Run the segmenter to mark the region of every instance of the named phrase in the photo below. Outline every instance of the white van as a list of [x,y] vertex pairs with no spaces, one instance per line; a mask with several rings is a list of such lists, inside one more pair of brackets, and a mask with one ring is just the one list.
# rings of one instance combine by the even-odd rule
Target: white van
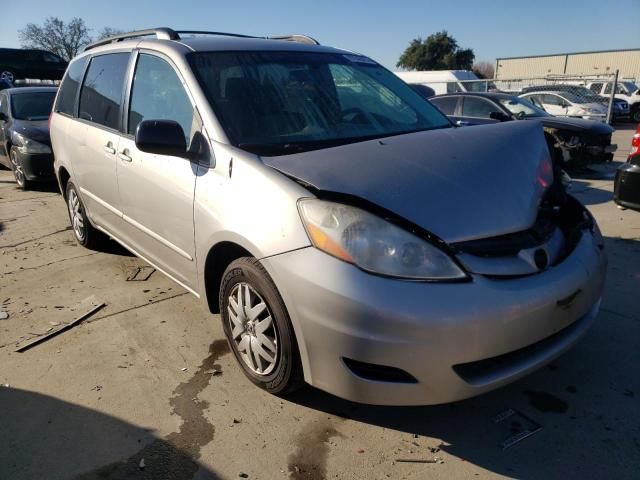
[[[423,71],[393,72],[399,77],[407,83],[425,85],[431,87],[437,95],[441,94],[474,91],[487,91],[487,82],[478,78],[472,71],[464,70],[442,70],[440,71]],[[488,82],[489,89],[494,89],[493,82]]]

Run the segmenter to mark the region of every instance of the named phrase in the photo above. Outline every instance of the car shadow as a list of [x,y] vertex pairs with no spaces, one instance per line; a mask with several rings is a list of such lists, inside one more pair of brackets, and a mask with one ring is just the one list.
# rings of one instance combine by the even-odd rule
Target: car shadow
[[[2,439],[0,443],[0,478],[13,480],[74,478],[80,480],[161,479],[190,480],[198,472],[198,478],[219,479],[218,474],[208,469],[170,442],[155,435],[153,431],[126,422],[98,411],[34,392],[0,386],[0,430]],[[144,468],[139,467],[144,457]]]
[[571,187],[567,192],[576,197],[579,201],[585,205],[590,205],[603,204],[609,202],[613,199],[613,193],[609,190],[599,188],[586,181],[577,180],[573,178],[571,183]]

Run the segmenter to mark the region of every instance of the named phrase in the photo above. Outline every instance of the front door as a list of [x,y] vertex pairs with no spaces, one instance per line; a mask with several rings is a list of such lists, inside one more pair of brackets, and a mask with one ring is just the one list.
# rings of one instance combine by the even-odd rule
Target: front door
[[138,150],[134,139],[137,126],[143,120],[173,120],[179,123],[184,130],[188,145],[199,128],[196,113],[181,79],[168,61],[155,55],[141,53],[138,57],[130,94],[127,134],[121,139],[118,149],[117,174],[124,219],[124,239],[134,250],[188,288],[195,289],[196,266],[194,240],[193,207],[197,165],[184,158],[146,153]]

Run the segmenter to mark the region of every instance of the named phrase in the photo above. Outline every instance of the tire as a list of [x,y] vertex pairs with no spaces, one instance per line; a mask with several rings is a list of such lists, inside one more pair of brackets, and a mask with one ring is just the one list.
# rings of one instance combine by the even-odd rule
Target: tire
[[630,117],[633,122],[636,123],[640,123],[640,107],[637,107],[631,111]]
[[33,183],[26,179],[23,168],[18,159],[16,147],[12,147],[10,150],[10,158],[11,168],[13,172],[18,187],[25,191],[30,189]]
[[[232,262],[225,271],[219,293],[219,301],[224,332],[231,349],[247,378],[256,385],[270,393],[282,396],[292,393],[304,384],[300,357],[295,336],[290,319],[283,301],[273,281],[259,261],[252,257],[242,257]],[[265,306],[261,312],[258,307],[262,302]],[[249,295],[248,309],[246,299],[247,291]]]
[[71,225],[76,241],[81,245],[88,249],[97,250],[99,246],[103,243],[106,238],[104,234],[93,227],[87,217],[85,208],[74,184],[70,180],[67,184],[65,197]]

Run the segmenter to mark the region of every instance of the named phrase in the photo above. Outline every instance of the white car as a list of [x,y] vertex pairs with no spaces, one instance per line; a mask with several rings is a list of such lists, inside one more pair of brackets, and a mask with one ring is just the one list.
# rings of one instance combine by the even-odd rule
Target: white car
[[[616,86],[615,97],[626,101],[629,105],[631,119],[635,122],[640,123],[640,90],[636,84],[630,81],[619,81]],[[602,96],[608,97],[611,93],[613,83],[605,81],[594,81],[586,84],[586,88],[588,88],[595,93]]]
[[493,82],[479,79],[472,71],[464,70],[444,70],[440,71],[424,71],[394,72],[397,76],[410,85],[423,85],[432,88],[436,94],[443,94],[461,92],[484,92],[488,90],[495,90],[495,85]]
[[574,117],[606,122],[607,112],[607,108],[600,103],[595,103],[585,98],[566,91],[546,91],[544,92],[533,92],[520,95],[520,97],[526,99],[545,110],[552,115],[557,116]]

